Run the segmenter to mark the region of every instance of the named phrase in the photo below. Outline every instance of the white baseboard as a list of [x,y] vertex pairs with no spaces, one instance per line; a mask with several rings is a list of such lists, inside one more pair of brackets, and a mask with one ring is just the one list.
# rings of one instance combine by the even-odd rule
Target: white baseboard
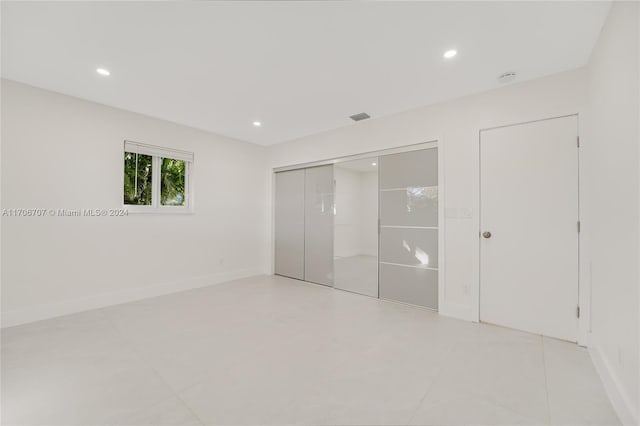
[[242,269],[232,271],[190,278],[179,281],[129,289],[116,292],[102,294],[50,304],[38,305],[23,309],[2,312],[2,328],[14,326],[65,315],[76,313],[163,295],[221,283],[233,280],[264,274],[264,272],[256,269]]
[[633,426],[637,426],[640,420],[635,413],[631,399],[622,386],[617,376],[611,367],[610,363],[602,353],[596,343],[588,349],[592,360],[599,375],[603,383],[606,392],[610,400],[615,411],[623,425]]

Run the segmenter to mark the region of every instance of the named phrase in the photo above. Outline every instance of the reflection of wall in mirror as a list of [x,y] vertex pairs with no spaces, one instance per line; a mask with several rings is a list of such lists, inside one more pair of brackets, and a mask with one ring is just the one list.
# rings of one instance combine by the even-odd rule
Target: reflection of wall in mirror
[[378,246],[378,176],[377,172],[360,173],[361,191],[360,209],[361,214],[360,221],[360,254],[371,256],[377,256]]
[[334,170],[334,178],[336,182],[335,193],[335,220],[334,253],[335,257],[348,257],[362,255],[377,256],[378,180],[376,171],[366,172],[361,172],[336,166]]

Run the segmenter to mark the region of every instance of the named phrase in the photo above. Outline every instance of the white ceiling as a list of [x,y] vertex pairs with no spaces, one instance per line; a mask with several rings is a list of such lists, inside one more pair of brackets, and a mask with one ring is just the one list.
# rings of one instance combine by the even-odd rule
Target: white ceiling
[[[498,87],[496,76],[507,71],[517,71],[519,82],[585,65],[610,7],[610,2],[99,2],[3,2],[2,7],[2,75],[6,78],[260,144],[272,144],[342,126],[354,125],[347,116],[367,111],[373,118]],[[460,53],[452,60],[443,60],[442,53],[452,47]],[[111,77],[100,77],[95,71],[98,66],[111,70]],[[258,128],[251,125],[256,119],[264,124]]]

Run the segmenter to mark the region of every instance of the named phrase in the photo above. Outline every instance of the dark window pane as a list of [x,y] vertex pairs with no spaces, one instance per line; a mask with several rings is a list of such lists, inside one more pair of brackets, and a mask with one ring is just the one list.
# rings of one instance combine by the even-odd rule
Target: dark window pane
[[186,165],[185,161],[167,158],[162,158],[161,175],[161,205],[168,206],[186,206],[185,187],[185,177]]
[[152,205],[152,156],[128,152],[124,152],[124,205]]

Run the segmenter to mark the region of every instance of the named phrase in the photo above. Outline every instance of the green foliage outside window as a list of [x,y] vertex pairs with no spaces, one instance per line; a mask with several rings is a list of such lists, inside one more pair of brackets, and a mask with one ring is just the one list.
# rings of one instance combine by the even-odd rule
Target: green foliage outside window
[[124,205],[152,205],[152,156],[128,152],[124,152]]
[[185,195],[185,179],[186,165],[185,161],[167,158],[162,158],[161,169],[161,204],[167,206],[184,206],[186,202]]
[[154,156],[128,152],[124,152],[124,205],[143,205],[147,206],[158,205],[158,201],[153,199],[153,186],[159,184],[160,199],[159,204],[163,206],[186,206],[186,194],[185,189],[187,165],[185,161],[168,158],[159,158],[160,176],[153,177]]

